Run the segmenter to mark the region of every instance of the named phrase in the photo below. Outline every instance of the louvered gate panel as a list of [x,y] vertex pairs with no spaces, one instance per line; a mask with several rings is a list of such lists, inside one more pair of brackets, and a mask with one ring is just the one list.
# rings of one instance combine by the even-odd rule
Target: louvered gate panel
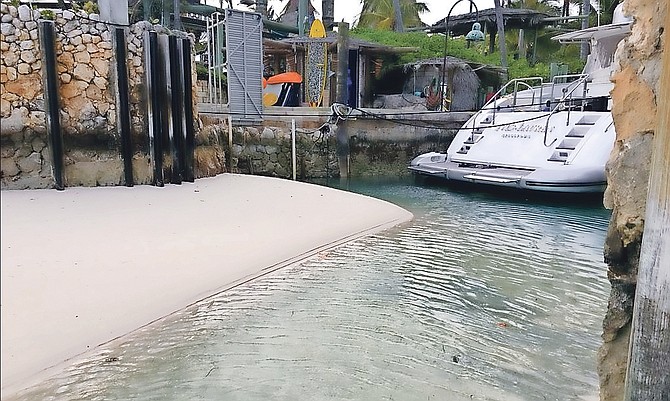
[[263,65],[262,50],[262,31],[263,25],[261,15],[256,13],[252,13],[228,9],[225,14],[226,50],[227,60],[229,109],[232,115],[233,120],[239,123],[257,123],[262,121],[262,69]]

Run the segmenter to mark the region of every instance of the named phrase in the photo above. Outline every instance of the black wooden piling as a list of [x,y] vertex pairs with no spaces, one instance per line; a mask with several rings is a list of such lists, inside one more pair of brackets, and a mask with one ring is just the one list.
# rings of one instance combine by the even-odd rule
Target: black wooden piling
[[64,170],[63,141],[60,120],[60,107],[58,87],[59,79],[57,74],[54,25],[53,21],[39,21],[39,28],[40,46],[42,50],[44,75],[45,101],[48,139],[51,152],[52,162],[52,168],[56,190],[64,190]]
[[181,39],[182,49],[182,63],[183,89],[185,139],[184,144],[184,159],[183,170],[184,172],[183,179],[189,182],[193,182],[195,177],[194,170],[194,150],[195,146],[194,133],[193,104],[191,58],[191,43],[189,39]]
[[172,183],[181,183],[183,174],[184,158],[183,107],[182,84],[181,74],[183,73],[180,68],[182,59],[179,54],[177,37],[170,35],[168,44],[169,62],[170,69],[171,103],[172,141],[171,145],[172,161]]
[[133,157],[131,138],[131,125],[129,105],[129,88],[127,62],[127,56],[125,32],[123,28],[115,28],[117,81],[119,116],[118,120],[119,124],[121,140],[121,152],[124,164],[124,171],[125,185],[131,187],[134,185],[132,165],[132,155]]
[[[341,21],[338,25],[337,49],[338,55],[337,88],[337,102],[343,104],[348,104],[348,89],[347,80],[349,72],[348,64],[349,60],[349,24]],[[349,156],[350,152],[349,145],[349,138],[346,120],[339,124],[337,132],[337,146],[338,162],[340,173],[340,178],[349,178]]]
[[163,127],[161,115],[160,99],[161,77],[161,64],[159,55],[158,40],[157,32],[148,32],[145,37],[145,46],[147,46],[147,66],[146,71],[149,90],[148,107],[150,147],[154,170],[153,184],[157,186],[164,186],[163,169],[163,148],[162,144],[163,132]]

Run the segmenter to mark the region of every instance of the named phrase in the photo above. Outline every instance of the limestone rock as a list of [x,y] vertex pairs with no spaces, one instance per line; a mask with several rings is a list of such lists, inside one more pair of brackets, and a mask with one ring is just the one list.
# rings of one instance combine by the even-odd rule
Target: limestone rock
[[66,83],[66,84],[71,82],[72,78],[72,76],[68,73],[63,73],[59,75],[60,77],[61,82]]
[[18,73],[21,74],[29,74],[32,70],[29,64],[24,63],[20,63],[17,68]]
[[17,175],[20,171],[13,158],[5,158],[3,157],[0,161],[0,165],[1,173],[2,177],[13,177]]
[[100,112],[103,115],[107,113],[107,112],[110,108],[110,103],[106,102],[101,102],[97,104],[97,108]]
[[34,52],[29,50],[25,50],[20,53],[20,59],[26,63],[33,63],[37,60],[36,59]]
[[90,62],[91,58],[89,53],[86,51],[81,51],[74,54],[74,58],[77,63],[81,63],[85,64]]
[[0,33],[5,36],[15,35],[16,28],[11,24],[12,23],[4,22],[4,14],[3,16],[2,22],[0,25]]
[[58,57],[58,62],[63,65],[64,69],[69,72],[73,70],[74,66],[74,57],[71,53],[67,52],[62,54]]
[[32,18],[32,13],[30,8],[26,5],[20,5],[17,10],[19,19],[24,22],[30,21]]
[[109,73],[109,61],[98,58],[94,58],[91,60],[91,64],[97,73],[100,77],[108,77]]
[[69,10],[64,10],[62,13],[63,20],[64,19],[69,21],[72,20],[74,17],[74,13]]
[[95,86],[102,90],[105,90],[107,87],[107,80],[101,77],[97,77],[93,79],[93,82]]
[[32,172],[41,169],[41,164],[42,162],[40,153],[36,152],[32,152],[28,157],[18,160],[18,165],[21,171],[26,172]]
[[72,38],[71,38],[70,42],[73,46],[77,46],[81,44],[82,44],[82,38],[81,36],[77,36]]
[[19,54],[15,52],[11,51],[10,51],[3,54],[3,60],[5,65],[8,66],[15,66],[17,63],[19,59]]
[[86,64],[77,64],[74,70],[73,76],[76,78],[86,82],[90,82],[94,77],[94,71],[92,67]]
[[3,97],[4,98],[0,98],[0,116],[3,120],[2,124],[4,124],[4,119],[11,114],[11,105],[9,101],[8,101]]
[[89,85],[85,92],[88,99],[95,100],[102,100],[103,96],[101,90],[95,85]]
[[60,91],[61,95],[64,99],[68,99],[73,98],[84,93],[88,85],[86,82],[78,81],[73,81],[62,86]]
[[[612,115],[615,120],[617,135],[617,139],[624,139],[640,132],[648,132],[652,130],[656,123],[656,107],[655,96],[651,87],[646,83],[641,81],[633,68],[629,66],[618,72],[614,75],[613,79],[615,86],[612,92],[612,98],[617,100],[613,103]],[[639,110],[645,110],[645,113],[640,113]],[[630,105],[636,105],[636,107],[630,107]]]
[[67,37],[71,38],[82,35],[82,33],[83,33],[81,29],[74,29],[74,30],[67,32],[66,35]]
[[[29,75],[22,75],[18,76],[16,80],[8,82],[4,85],[6,90],[26,99],[27,100],[32,101],[36,96],[42,89],[40,84],[36,85],[36,81],[39,82],[39,77],[32,74]],[[3,123],[4,126],[4,120]]]
[[21,42],[20,43],[19,45],[21,50],[29,50],[34,48],[34,42],[31,40],[25,40]]
[[14,67],[6,67],[6,72],[7,80],[10,81],[14,81],[16,80],[18,76],[18,72],[16,68]]

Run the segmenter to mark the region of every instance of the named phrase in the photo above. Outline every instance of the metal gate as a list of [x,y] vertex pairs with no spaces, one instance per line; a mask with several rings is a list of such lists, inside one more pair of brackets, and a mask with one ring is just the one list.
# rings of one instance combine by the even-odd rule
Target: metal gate
[[207,21],[207,38],[208,50],[207,54],[208,74],[208,103],[222,105],[227,103],[226,67],[225,28],[225,24],[223,18],[223,14],[217,12],[212,14]]
[[225,13],[226,65],[228,76],[228,97],[229,109],[234,122],[251,124],[262,121],[262,78],[263,68],[262,45],[262,36],[263,22],[260,14],[228,9]]

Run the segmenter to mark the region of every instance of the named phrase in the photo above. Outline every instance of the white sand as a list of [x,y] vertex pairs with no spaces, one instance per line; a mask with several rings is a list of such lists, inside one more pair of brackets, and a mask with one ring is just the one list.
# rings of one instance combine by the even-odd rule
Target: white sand
[[319,186],[269,178],[225,174],[216,177],[197,180],[195,184],[171,185],[161,188],[148,186],[103,188],[69,188],[64,191],[46,190],[2,191],[1,313],[2,317],[2,397],[7,396],[32,384],[62,367],[64,361],[241,282],[295,262],[343,242],[411,220],[412,213],[384,201]]

